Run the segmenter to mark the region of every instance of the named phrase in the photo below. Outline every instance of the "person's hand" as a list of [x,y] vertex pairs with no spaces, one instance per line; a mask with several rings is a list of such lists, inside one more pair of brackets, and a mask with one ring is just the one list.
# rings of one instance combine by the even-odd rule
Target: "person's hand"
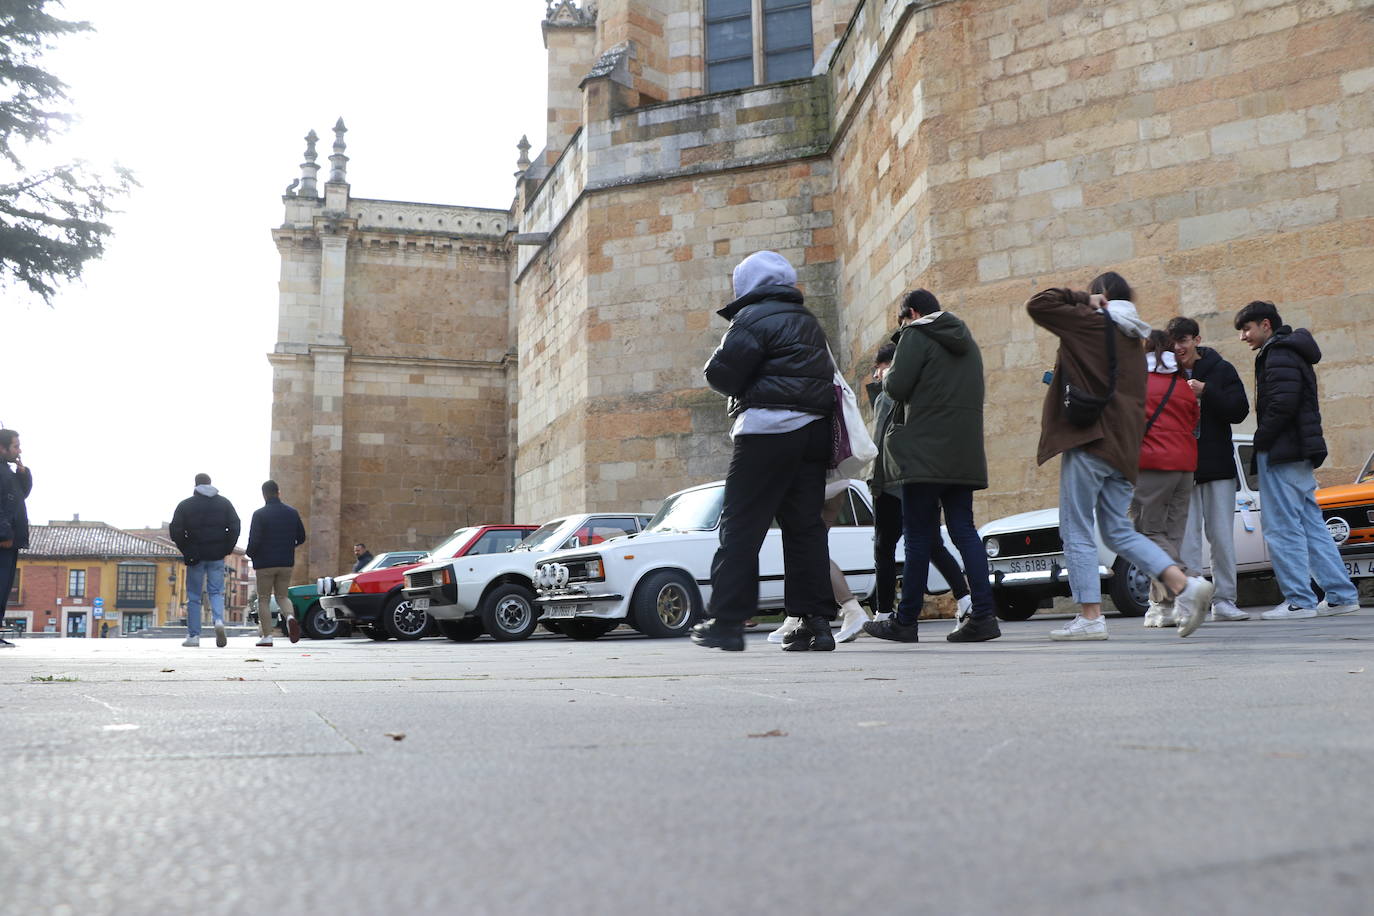
[[1204,391],[1207,385],[1204,382],[1194,379],[1189,379],[1188,383],[1196,397],[1202,397]]
[[1100,294],[1090,294],[1088,302],[1089,306],[1095,309],[1102,309],[1106,308],[1108,301],[1107,296]]
[[16,457],[15,462],[15,468],[16,472],[21,472],[25,470],[24,465],[22,461],[22,457]]
[[8,539],[6,540],[0,541],[0,549],[8,549],[12,548],[13,544],[13,539]]

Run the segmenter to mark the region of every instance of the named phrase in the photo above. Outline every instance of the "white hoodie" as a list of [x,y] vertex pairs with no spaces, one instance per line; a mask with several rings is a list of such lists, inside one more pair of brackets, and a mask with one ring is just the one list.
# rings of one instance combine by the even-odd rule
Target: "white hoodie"
[[1106,307],[1108,313],[1122,332],[1128,336],[1144,339],[1150,334],[1152,328],[1139,317],[1135,304],[1127,300],[1109,300]]

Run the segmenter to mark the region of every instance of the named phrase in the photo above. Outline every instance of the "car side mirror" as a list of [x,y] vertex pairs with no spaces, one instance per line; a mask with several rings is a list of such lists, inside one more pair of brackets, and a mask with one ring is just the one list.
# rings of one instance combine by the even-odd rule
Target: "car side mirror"
[[581,546],[580,538],[573,536],[565,543],[565,548],[576,548]]

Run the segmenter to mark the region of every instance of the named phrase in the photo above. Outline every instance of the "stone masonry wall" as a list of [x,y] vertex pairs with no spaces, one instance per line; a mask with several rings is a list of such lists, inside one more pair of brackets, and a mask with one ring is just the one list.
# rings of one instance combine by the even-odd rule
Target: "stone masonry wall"
[[1326,351],[1319,372],[1331,459],[1319,475],[1322,483],[1346,482],[1372,447],[1363,396],[1374,382],[1374,335],[1365,319],[1374,303],[1374,9],[1369,0],[1120,0],[1088,4],[1056,0],[864,4],[831,72],[838,137],[835,149],[841,314],[847,353],[856,358],[876,348],[891,325],[891,312],[903,288],[927,286],[973,327],[989,370],[987,434],[992,485],[978,512],[985,518],[1053,503],[1057,468],[1034,469],[1042,373],[1053,362],[1053,339],[1032,327],[1021,305],[1035,290],[1056,284],[1081,287],[1100,270],[1119,269],[1137,287],[1143,317],[1159,326],[1179,312],[1199,319],[1205,338],[1252,380],[1251,353],[1236,341],[1230,318],[1251,298],[1274,300],[1291,325],[1311,327]]

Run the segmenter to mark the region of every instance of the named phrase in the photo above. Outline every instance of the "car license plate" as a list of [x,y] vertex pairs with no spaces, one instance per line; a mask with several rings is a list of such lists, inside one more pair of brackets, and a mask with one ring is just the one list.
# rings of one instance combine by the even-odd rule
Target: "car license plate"
[[994,570],[999,570],[1006,573],[1015,573],[1049,571],[1055,558],[1047,557],[1029,557],[1011,560],[998,561],[993,564]]
[[1374,577],[1374,558],[1360,558],[1356,559],[1346,559],[1344,563],[1347,573],[1351,578],[1363,578]]
[[579,610],[579,606],[574,604],[566,604],[550,607],[547,610],[545,616],[551,619],[567,619],[574,618]]
[[417,597],[412,599],[412,609],[424,611],[430,607],[430,599],[427,597]]

